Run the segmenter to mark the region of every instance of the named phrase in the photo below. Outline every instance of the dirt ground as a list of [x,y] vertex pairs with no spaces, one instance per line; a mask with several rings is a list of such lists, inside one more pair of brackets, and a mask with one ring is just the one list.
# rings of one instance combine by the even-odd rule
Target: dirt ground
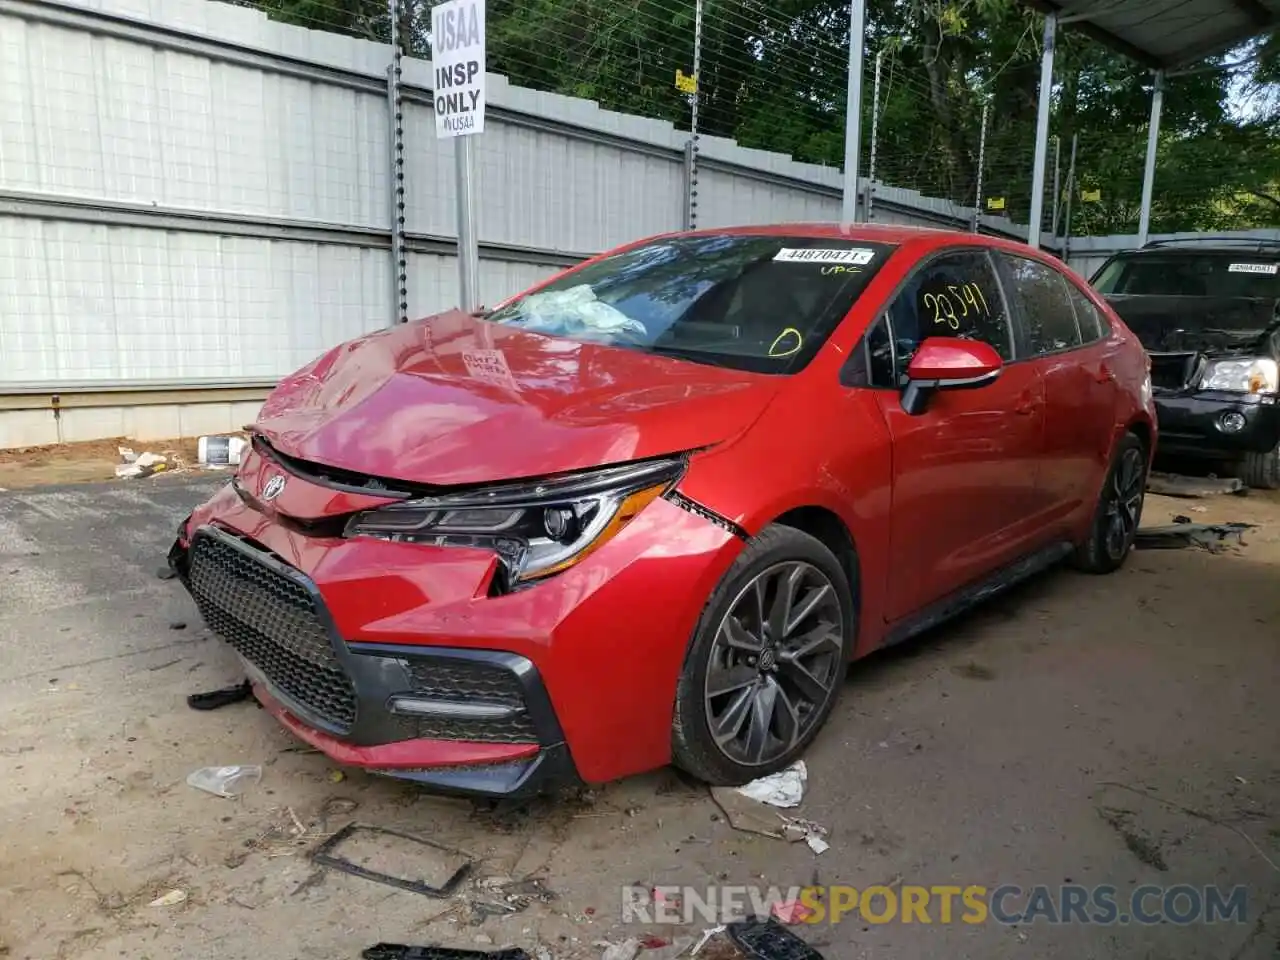
[[[599,788],[586,797],[495,812],[333,766],[295,741],[250,702],[203,714],[186,707],[185,696],[239,680],[232,657],[205,629],[178,585],[155,576],[175,524],[217,479],[157,478],[0,494],[0,958],[354,958],[377,940],[486,949],[517,945],[541,960],[601,956],[601,942],[653,934],[668,938],[699,933],[696,928],[622,924],[621,888],[627,884],[895,885],[1110,884],[1125,892],[1141,884],[1247,886],[1246,922],[1176,926],[844,922],[798,929],[831,960],[936,957],[1208,958],[1262,960],[1280,952],[1280,497],[1148,500],[1148,524],[1174,516],[1258,523],[1244,547],[1214,555],[1196,549],[1137,552],[1118,575],[1097,579],[1057,570],[914,643],[855,666],[829,725],[808,756],[809,787],[798,814],[830,828],[827,852],[731,830],[705,792],[664,771]],[[350,820],[413,832],[477,857],[474,876],[452,900],[438,900],[316,867],[306,857],[317,842]],[[484,882],[539,876],[559,897],[472,924],[473,902],[494,899]],[[211,797],[185,784],[191,770],[228,763],[261,763],[263,779],[236,801]],[[436,856],[397,844],[388,851],[424,874],[441,869]],[[152,900],[176,889],[184,902],[152,907]]]
[[121,447],[132,449],[136,453],[150,452],[167,457],[168,469],[180,472],[197,464],[197,438],[141,442],[119,437],[102,440],[11,449],[0,449],[0,490],[27,489],[44,486],[110,480],[115,479],[115,468],[122,463],[119,451]]

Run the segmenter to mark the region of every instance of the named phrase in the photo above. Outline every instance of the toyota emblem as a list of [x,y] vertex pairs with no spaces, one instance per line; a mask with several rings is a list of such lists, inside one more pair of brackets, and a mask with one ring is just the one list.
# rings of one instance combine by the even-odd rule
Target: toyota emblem
[[265,485],[262,492],[262,496],[263,500],[269,502],[275,500],[283,491],[287,482],[284,477],[280,475],[275,475]]

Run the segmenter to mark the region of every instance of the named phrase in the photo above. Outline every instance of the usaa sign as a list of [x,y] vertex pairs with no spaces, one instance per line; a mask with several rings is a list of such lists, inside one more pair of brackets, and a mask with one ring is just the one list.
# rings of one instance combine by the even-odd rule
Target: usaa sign
[[434,97],[437,137],[446,138],[483,132],[485,109],[485,0],[449,0],[432,8],[432,49],[435,86]]

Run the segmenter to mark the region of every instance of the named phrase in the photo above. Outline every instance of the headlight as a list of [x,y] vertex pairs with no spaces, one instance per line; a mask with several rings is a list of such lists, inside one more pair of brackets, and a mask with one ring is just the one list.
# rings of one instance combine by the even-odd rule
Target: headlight
[[482,547],[497,552],[513,582],[545,577],[573,566],[612,538],[646,506],[673,487],[683,473],[686,461],[675,458],[601,469],[553,480],[497,485],[456,494],[405,501],[355,515],[347,525],[346,536],[368,536],[427,544]]
[[1237,360],[1221,360],[1209,362],[1200,384],[1201,390],[1217,390],[1253,394],[1266,393],[1273,394],[1280,390],[1280,370],[1276,361],[1266,358],[1246,358]]

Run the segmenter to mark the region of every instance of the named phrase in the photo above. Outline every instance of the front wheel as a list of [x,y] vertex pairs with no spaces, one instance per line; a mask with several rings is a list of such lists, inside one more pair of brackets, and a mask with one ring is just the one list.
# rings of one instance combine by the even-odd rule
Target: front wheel
[[1266,490],[1280,489],[1280,444],[1268,452],[1249,452],[1240,465],[1239,478],[1250,488]]
[[773,526],[754,537],[710,597],[692,639],[677,687],[672,736],[674,764],[702,780],[717,785],[740,785],[791,765],[812,741],[833,709],[851,652],[855,628],[855,611],[848,578],[836,556],[819,540],[791,527]]
[[1088,539],[1077,547],[1074,564],[1083,571],[1096,574],[1111,573],[1121,567],[1132,548],[1140,521],[1145,498],[1148,461],[1146,448],[1133,433],[1124,436],[1118,444],[1101,491]]

